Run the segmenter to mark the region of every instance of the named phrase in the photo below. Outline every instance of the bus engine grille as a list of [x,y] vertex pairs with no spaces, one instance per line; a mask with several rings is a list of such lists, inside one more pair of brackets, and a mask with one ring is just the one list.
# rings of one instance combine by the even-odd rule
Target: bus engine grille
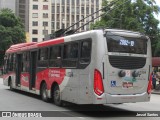
[[143,68],[145,66],[146,62],[146,58],[142,57],[135,57],[121,56],[109,56],[109,61],[112,66],[116,68],[123,69],[136,69]]

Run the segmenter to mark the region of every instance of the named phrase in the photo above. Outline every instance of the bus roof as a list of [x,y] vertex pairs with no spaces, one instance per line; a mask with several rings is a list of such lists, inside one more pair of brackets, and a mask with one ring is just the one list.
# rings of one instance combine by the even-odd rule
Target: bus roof
[[64,39],[62,36],[61,38],[53,39],[47,41],[37,42],[23,43],[16,44],[11,46],[6,52],[7,53],[11,53],[16,52],[23,51],[36,48],[48,46],[61,43],[64,43]]
[[36,44],[38,42],[31,42],[29,43],[21,43],[13,45],[6,51],[6,53],[15,52],[21,50],[21,48],[23,48]]

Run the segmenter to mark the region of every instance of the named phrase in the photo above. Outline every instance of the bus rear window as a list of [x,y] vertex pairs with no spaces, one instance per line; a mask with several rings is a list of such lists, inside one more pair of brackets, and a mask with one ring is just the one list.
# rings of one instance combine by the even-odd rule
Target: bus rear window
[[107,35],[107,40],[108,52],[115,52],[126,53],[141,54],[146,54],[147,52],[147,39],[141,38],[137,38],[127,37],[115,35]]

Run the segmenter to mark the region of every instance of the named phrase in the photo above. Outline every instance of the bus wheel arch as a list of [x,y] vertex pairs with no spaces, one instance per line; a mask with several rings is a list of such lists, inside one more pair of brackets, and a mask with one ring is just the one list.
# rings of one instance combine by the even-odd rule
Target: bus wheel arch
[[48,94],[47,85],[45,81],[46,80],[42,80],[41,84],[40,85],[40,92],[41,98],[43,101],[48,102],[49,100]]
[[64,103],[61,99],[60,91],[58,83],[54,82],[52,85],[51,90],[51,96],[53,101],[55,105],[59,106],[63,106],[63,102]]

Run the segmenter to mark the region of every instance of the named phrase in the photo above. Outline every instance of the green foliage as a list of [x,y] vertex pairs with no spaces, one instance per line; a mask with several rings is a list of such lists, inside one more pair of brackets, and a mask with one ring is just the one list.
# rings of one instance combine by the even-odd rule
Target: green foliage
[[[104,14],[100,21],[97,21],[94,25],[90,25],[92,29],[96,28],[100,26],[104,26],[109,28],[128,29],[126,30],[138,31],[144,33],[149,36],[152,42],[152,54],[155,56],[157,56],[157,52],[156,52],[159,47],[158,45],[160,45],[160,36],[159,31],[160,33],[158,26],[159,22],[154,16],[154,14],[158,14],[160,12],[158,8],[159,7],[155,5],[155,0],[119,0],[114,6],[114,7],[119,6],[117,9],[109,8],[114,10],[111,10],[107,11],[107,9],[103,10]],[[103,0],[102,6],[104,7],[108,5],[109,4],[108,0]]]
[[[0,58],[3,58],[4,54],[6,50],[7,49],[8,49],[10,45],[20,43],[25,42],[25,32],[24,27],[19,17],[15,16],[15,14],[11,12],[13,11],[9,9],[2,9],[0,12]],[[0,64],[1,66],[1,62]]]

